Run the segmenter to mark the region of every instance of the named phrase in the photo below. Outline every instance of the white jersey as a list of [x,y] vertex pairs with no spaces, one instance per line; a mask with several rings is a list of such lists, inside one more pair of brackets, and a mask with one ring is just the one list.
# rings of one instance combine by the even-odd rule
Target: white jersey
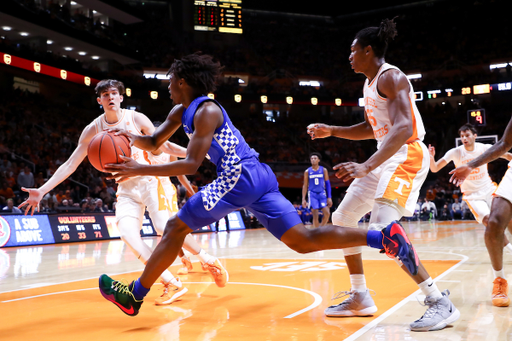
[[[466,180],[461,184],[461,191],[466,195],[484,190],[494,185],[493,184],[488,172],[487,163],[474,169]],[[463,145],[451,149],[441,158],[448,163],[452,160],[457,168],[458,167],[471,161],[479,156],[493,145],[475,142],[473,151],[467,151]]]
[[[111,129],[120,129],[125,130],[131,133],[139,135],[143,135],[143,134],[136,125],[134,117],[136,112],[132,110],[125,109],[121,109],[122,115],[121,119],[117,122],[112,124],[108,123],[105,118],[105,114],[98,117],[94,120],[94,124],[96,128],[96,133],[106,130]],[[132,145],[131,150],[131,158],[138,162],[138,163],[147,165],[151,164],[148,157],[149,153],[138,148]],[[139,178],[137,177],[133,177],[132,179]],[[123,182],[119,185],[122,186]]]
[[[374,135],[377,142],[377,148],[379,148],[389,131],[392,125],[388,111],[387,103],[387,99],[379,95],[377,88],[378,79],[384,72],[390,69],[400,70],[396,67],[385,62],[380,68],[377,74],[370,83],[367,78],[365,82],[363,91],[364,95],[365,111],[369,121],[373,129]],[[413,135],[408,139],[406,143],[410,143],[416,141],[423,141],[425,130],[420,113],[415,104],[415,94],[411,83],[409,81],[409,100],[412,117],[413,131]]]

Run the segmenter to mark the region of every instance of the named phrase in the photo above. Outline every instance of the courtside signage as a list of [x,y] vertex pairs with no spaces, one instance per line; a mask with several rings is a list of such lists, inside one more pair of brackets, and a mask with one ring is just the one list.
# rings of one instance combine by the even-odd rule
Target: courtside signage
[[22,215],[6,215],[0,217],[0,247],[21,246],[48,244],[55,243],[51,227],[47,215],[26,216]]

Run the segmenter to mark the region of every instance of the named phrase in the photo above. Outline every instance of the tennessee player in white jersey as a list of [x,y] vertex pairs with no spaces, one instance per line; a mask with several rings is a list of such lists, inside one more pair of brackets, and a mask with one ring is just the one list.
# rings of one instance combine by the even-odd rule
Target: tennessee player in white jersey
[[[331,136],[353,140],[376,139],[378,150],[364,163],[347,162],[335,166],[336,176],[345,181],[353,180],[342,202],[332,216],[333,223],[340,226],[357,227],[362,216],[371,211],[370,229],[378,229],[393,220],[399,221],[403,215],[409,216],[413,215],[420,189],[428,173],[429,156],[427,147],[422,142],[425,132],[421,117],[415,104],[413,87],[404,74],[396,67],[386,63],[384,57],[388,43],[396,34],[396,25],[393,20],[386,19],[377,27],[369,27],[358,32],[351,46],[350,63],[356,73],[362,73],[367,77],[364,86],[365,121],[352,126],[333,126],[317,123],[308,126],[308,132],[313,139]],[[360,247],[344,248],[345,258],[350,275],[351,290],[345,292],[346,300],[325,310],[326,316],[366,316],[374,314],[377,309],[366,285]],[[457,320],[460,314],[448,298],[449,292],[441,293],[421,263],[417,275],[410,275],[426,296],[425,303],[429,308],[421,318],[410,325],[411,330],[418,331],[438,330]]]
[[[106,112],[97,118],[84,129],[81,135],[76,148],[69,158],[44,185],[36,189],[22,189],[29,193],[29,198],[19,206],[27,206],[24,213],[34,212],[43,196],[71,175],[86,157],[89,143],[98,132],[109,129],[122,128],[138,134],[152,134],[155,129],[150,120],[143,114],[130,110],[122,109],[120,105],[123,100],[124,88],[123,83],[115,80],[102,80],[96,85],[97,101]],[[172,206],[173,189],[163,180],[153,177],[134,177],[119,185],[117,193],[116,218],[121,237],[142,262],[146,263],[152,252],[148,245],[143,242],[140,233],[144,211],[146,206],[157,231],[162,233],[169,217],[177,212],[177,207]],[[170,304],[188,291],[179,279],[175,277],[166,269],[161,276],[164,286],[164,294],[156,300],[155,304]],[[180,157],[186,156],[186,149],[167,141],[161,148],[167,153]],[[150,154],[132,146],[132,157],[141,163],[150,164]],[[200,247],[190,235],[188,240],[191,244],[190,250],[201,251]],[[202,251],[206,262],[213,257]]]
[[[487,227],[493,199],[495,193],[498,187],[491,179],[488,173],[488,168],[486,163],[472,169],[471,173],[465,180],[460,187],[463,194],[463,199],[468,205],[476,220]],[[469,163],[484,154],[492,145],[475,142],[477,135],[475,127],[469,124],[464,124],[458,131],[462,142],[461,146],[451,149],[441,158],[436,163],[435,158],[435,148],[429,145],[430,159],[430,168],[433,173],[437,172],[446,166],[452,160],[457,168]],[[508,306],[510,301],[507,296],[505,299],[502,294],[505,279],[503,273],[495,271],[494,282],[493,297],[492,301],[494,305],[501,306]],[[510,244],[508,238],[503,236],[504,248],[512,252],[512,244]],[[512,160],[512,154],[507,152],[500,157],[508,160]],[[509,231],[512,231],[512,220],[508,224]]]

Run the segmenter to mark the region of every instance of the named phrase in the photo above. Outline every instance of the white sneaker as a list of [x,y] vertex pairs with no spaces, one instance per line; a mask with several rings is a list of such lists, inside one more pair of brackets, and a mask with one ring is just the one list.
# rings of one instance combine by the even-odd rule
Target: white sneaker
[[450,293],[448,290],[442,292],[442,297],[436,300],[429,296],[426,297],[424,301],[428,308],[424,315],[419,319],[410,324],[411,331],[432,331],[439,330],[456,321],[460,316],[460,312],[453,304],[448,297]]
[[330,306],[324,310],[325,316],[334,317],[365,316],[370,316],[374,314],[378,310],[374,302],[368,289],[364,292],[352,291],[346,291],[337,293],[332,299],[335,300],[346,296],[350,296],[339,304]]
[[188,289],[182,285],[181,287],[176,286],[171,283],[164,283],[162,280],[163,288],[163,294],[155,300],[155,305],[167,305],[177,300],[182,296],[188,291]]

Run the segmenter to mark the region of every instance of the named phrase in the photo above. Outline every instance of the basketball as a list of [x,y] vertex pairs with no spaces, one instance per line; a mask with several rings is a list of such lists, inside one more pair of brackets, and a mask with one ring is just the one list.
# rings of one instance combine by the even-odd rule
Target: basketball
[[95,135],[90,142],[88,148],[88,158],[93,167],[100,171],[105,172],[104,168],[105,164],[117,163],[121,163],[124,161],[118,155],[123,155],[129,157],[131,156],[131,149],[129,141],[124,135],[116,135],[112,132],[102,131]]

